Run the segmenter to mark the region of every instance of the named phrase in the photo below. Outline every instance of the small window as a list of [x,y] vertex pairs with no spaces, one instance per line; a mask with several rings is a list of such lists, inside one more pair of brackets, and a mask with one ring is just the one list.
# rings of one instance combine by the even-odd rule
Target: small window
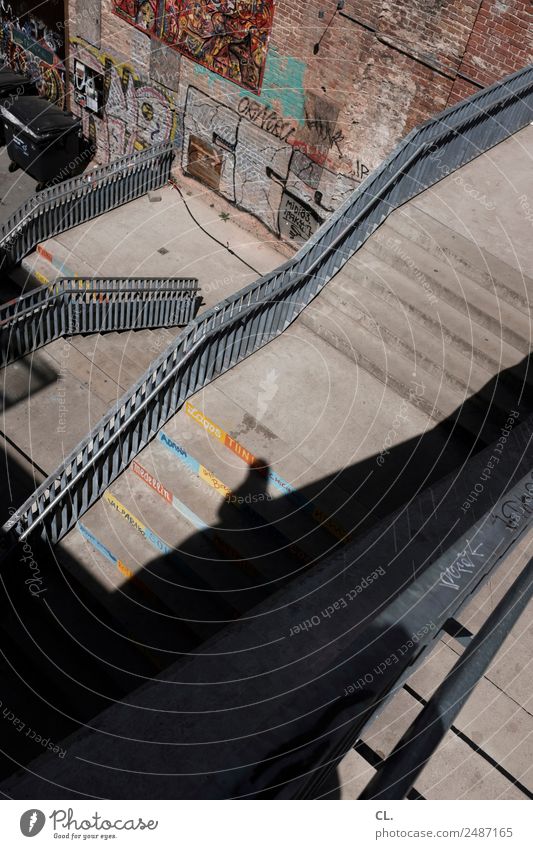
[[197,137],[192,134],[189,139],[188,154],[187,172],[209,186],[214,189],[218,189],[220,185],[220,180],[223,162],[222,158],[213,146]]

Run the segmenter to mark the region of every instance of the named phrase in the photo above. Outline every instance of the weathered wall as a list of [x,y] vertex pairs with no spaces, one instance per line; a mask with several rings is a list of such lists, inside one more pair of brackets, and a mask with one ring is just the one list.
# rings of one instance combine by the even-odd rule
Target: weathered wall
[[[101,115],[86,115],[86,123],[97,138],[102,160],[167,137],[176,140],[180,168],[240,208],[251,213],[275,233],[296,242],[304,240],[413,126],[464,96],[533,60],[533,13],[531,3],[512,0],[349,0],[327,27],[337,6],[332,0],[277,1],[260,93],[238,84],[194,61],[141,30],[145,19],[156,29],[162,0],[150,0],[150,17],[139,0],[126,0],[136,27],[113,14],[114,0],[72,0],[71,11],[72,57],[103,73],[105,105]],[[215,27],[209,61],[224,47]],[[225,4],[204,1],[217,16]],[[247,0],[248,12],[253,14],[253,2]],[[176,0],[177,13],[185,5]]]

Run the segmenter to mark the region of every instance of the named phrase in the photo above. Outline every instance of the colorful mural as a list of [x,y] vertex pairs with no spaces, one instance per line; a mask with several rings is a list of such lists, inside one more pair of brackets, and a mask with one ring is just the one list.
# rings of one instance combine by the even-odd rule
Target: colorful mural
[[116,14],[138,28],[155,36],[188,58],[231,81],[255,93],[260,93],[274,11],[274,0],[113,0],[113,9]]
[[0,60],[15,71],[29,76],[36,84],[40,94],[61,107],[65,106],[66,82],[66,70],[63,62],[58,53],[64,44],[60,34],[52,30],[31,14],[20,20],[9,6],[1,2],[0,7]]

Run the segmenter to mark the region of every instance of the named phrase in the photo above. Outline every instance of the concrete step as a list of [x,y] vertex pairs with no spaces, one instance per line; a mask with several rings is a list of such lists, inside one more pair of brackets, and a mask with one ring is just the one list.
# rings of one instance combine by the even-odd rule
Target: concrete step
[[531,270],[525,267],[521,272],[487,250],[477,243],[474,237],[470,238],[448,227],[422,209],[417,208],[416,203],[412,203],[394,212],[388,220],[392,228],[410,240],[415,242],[437,258],[444,258],[458,274],[464,274],[491,294],[495,294],[515,308],[528,315],[530,311],[533,294],[533,278],[529,275]]
[[[306,310],[301,320],[317,335],[378,379],[397,395],[396,413],[389,426],[389,433],[379,452],[352,467],[339,471],[339,482],[346,487],[357,483],[357,498],[366,506],[367,516],[360,521],[360,527],[368,528],[380,518],[410,501],[420,491],[463,464],[468,453],[479,438],[479,420],[467,407],[457,423],[452,417],[456,415],[461,399],[444,384],[437,386],[431,375],[427,375],[400,354],[390,355],[376,337],[318,297]],[[403,426],[422,410],[430,417],[426,429],[402,440]],[[487,437],[491,426],[487,425],[483,432]]]
[[[484,411],[490,406],[499,410],[499,417],[505,420],[516,399],[512,392],[500,384],[495,394],[491,380],[492,374],[474,361],[473,357],[468,359],[444,338],[440,338],[420,323],[412,320],[407,310],[402,309],[402,303],[391,293],[386,298],[369,290],[356,289],[353,279],[340,272],[324,289],[320,297],[333,306],[341,310],[376,336],[390,349],[401,354],[433,376],[439,383],[443,381],[463,396],[468,396]],[[395,308],[391,304],[395,300]]]
[[120,395],[137,381],[155,358],[161,350],[158,341],[158,330],[143,329],[84,336],[74,336],[69,338],[69,343],[92,364],[94,369],[99,371],[120,389]]
[[393,309],[398,309],[398,301],[409,318],[421,324],[435,335],[454,347],[469,360],[473,360],[492,374],[506,370],[502,377],[518,388],[525,382],[533,387],[533,374],[524,365],[524,359],[519,350],[505,342],[501,336],[497,336],[444,301],[430,300],[421,293],[421,285],[411,276],[398,270],[367,249],[370,242],[343,268],[343,276],[351,279],[356,290],[367,289],[387,301]]
[[[174,527],[160,521],[160,527],[154,528],[149,525],[145,514],[145,504],[150,503],[143,490],[132,492],[132,482],[123,475],[113,485],[93,509],[98,515],[86,514],[86,526],[110,548],[119,561],[125,565],[128,574],[132,572],[135,576],[135,581],[145,594],[149,608],[157,612],[162,601],[182,626],[189,629],[198,639],[205,640],[225,623],[233,620],[239,612],[226,596],[211,587],[205,579],[205,570],[189,557],[185,557],[181,551],[176,550]],[[110,564],[108,568],[116,575],[116,566]],[[153,594],[157,601],[153,604],[148,601]],[[107,541],[111,537],[113,548]]]
[[[384,343],[378,336],[355,323],[348,315],[339,311],[324,299],[318,298],[305,310],[302,321],[312,330],[395,391],[400,397],[408,400],[426,412],[436,424],[447,421],[457,437],[462,430],[469,442],[476,441],[490,442],[497,438],[499,432],[489,421],[483,423],[483,416],[476,413],[465,394],[451,388],[443,382],[437,384],[432,375],[423,370],[415,359],[410,360],[402,354],[396,353],[391,356]],[[413,377],[425,388],[418,396],[412,391]]]
[[[57,562],[46,547],[34,539],[24,553],[29,562],[17,564],[18,570],[5,569],[4,582],[9,601],[5,600],[2,615],[2,629],[31,667],[36,667],[53,685],[55,696],[52,703],[58,705],[79,720],[86,720],[135,687],[148,669],[142,658],[131,645],[121,642],[120,632],[115,632],[114,623],[93,599],[89,599],[78,581],[59,569]],[[110,647],[110,634],[115,634]],[[25,577],[21,581],[20,569]]]
[[[348,534],[354,520],[354,511],[361,513],[362,505],[357,505],[352,492],[343,489],[338,480],[323,467],[318,456],[311,462],[300,453],[297,446],[288,443],[255,416],[263,413],[257,399],[249,398],[246,408],[220,388],[221,384],[218,380],[190,399],[184,408],[181,427],[188,438],[192,430],[202,435],[200,452],[207,441],[211,443],[213,469],[237,487],[256,457],[268,462],[270,471],[266,490],[275,501],[268,506],[282,508],[286,522],[296,522],[300,538],[311,534],[316,553],[321,552],[323,545],[328,548]],[[319,539],[315,532],[321,523],[327,532]]]
[[[277,557],[285,556],[289,572],[294,560],[298,568],[306,559],[309,563],[332,548],[333,540],[312,517],[309,512],[293,501],[264,475],[253,469],[220,442],[212,438],[182,409],[174,419],[177,431],[187,451],[197,458],[231,489],[238,500],[244,499],[243,521],[247,525],[266,524],[265,553],[275,548]],[[219,425],[226,424],[225,417],[220,415],[218,406],[212,409]],[[270,469],[270,464],[265,456],[258,453],[257,458]],[[281,478],[274,472],[278,483]],[[194,405],[196,398],[189,403]],[[226,521],[232,517],[226,516]]]
[[402,235],[387,221],[366,244],[367,250],[418,283],[421,295],[427,294],[426,302],[430,303],[430,298],[437,307],[436,298],[449,304],[470,320],[474,321],[524,354],[528,354],[531,347],[531,332],[529,316],[509,304],[470,279],[462,270],[457,270],[443,257],[437,257],[426,251],[424,247]]
[[94,265],[86,259],[80,257],[77,252],[66,247],[56,238],[51,238],[38,245],[36,249],[21,260],[20,267],[22,273],[40,279],[40,275],[46,279],[39,282],[51,281],[63,277],[73,278],[78,277],[93,277],[103,273],[96,271]]
[[0,776],[6,778],[31,761],[49,750],[49,745],[56,756],[65,758],[66,748],[62,741],[67,735],[77,730],[78,726],[68,717],[67,712],[56,707],[58,693],[52,682],[37,665],[31,665],[17,647],[6,635],[2,633],[2,652],[0,656],[0,697],[2,704],[2,721],[0,725]]
[[[244,484],[242,474],[227,477],[228,468],[218,466],[212,453],[212,444],[199,444],[196,430],[191,429],[186,432],[182,429],[182,413],[178,413],[165,427],[162,432],[172,445],[180,447],[179,455],[158,438],[149,446],[150,468],[169,489],[212,529],[212,534],[223,542],[220,548],[235,552],[241,561],[230,556],[231,568],[227,565],[228,557],[222,557],[226,579],[240,590],[251,571],[254,586],[262,586],[267,593],[273,591],[279,581],[285,582],[294,571],[304,567],[306,558],[297,559],[297,553],[291,550],[291,542],[278,531],[275,525],[270,526],[261,509],[265,498],[264,485],[260,475],[254,481],[246,474]],[[227,501],[228,494],[234,500]]]
[[466,389],[480,389],[490,378],[490,373],[455,350],[422,324],[414,321],[399,299],[391,292],[386,299],[381,293],[376,294],[369,289],[357,287],[352,277],[340,271],[320,294],[320,299],[337,308],[378,338],[387,346],[418,363],[428,372],[445,381],[454,389],[462,393]]
[[[65,537],[61,544],[62,553],[61,562],[84,587],[95,603],[100,604],[119,625],[117,629],[124,634],[124,638],[142,657],[147,664],[151,674],[158,672],[174,659],[174,655],[194,650],[200,642],[198,634],[183,621],[177,618],[165,599],[158,596],[143,578],[142,566],[129,556],[131,552],[120,544],[118,531],[109,525],[103,505],[99,501],[81,520],[82,533],[77,527]],[[108,552],[108,557],[102,553],[103,548]]]

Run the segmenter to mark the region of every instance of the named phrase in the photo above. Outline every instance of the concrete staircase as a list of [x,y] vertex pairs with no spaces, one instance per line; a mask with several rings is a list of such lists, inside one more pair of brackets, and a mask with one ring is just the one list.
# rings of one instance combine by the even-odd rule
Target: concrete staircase
[[[408,401],[423,409],[434,421],[445,424],[457,441],[478,446],[497,440],[511,410],[530,411],[533,374],[522,358],[529,354],[531,343],[529,299],[533,294],[533,279],[490,255],[481,255],[474,242],[451,231],[446,225],[411,204],[393,214],[357,254],[343,268],[300,318],[302,322]],[[413,376],[424,391],[413,392]]]
[[[518,422],[531,413],[530,312],[533,278],[522,272],[523,261],[485,243],[487,234],[495,232],[494,215],[455,187],[457,222],[446,210],[445,196],[453,177],[391,215],[282,336],[190,399],[194,411],[181,409],[57,548],[64,587],[56,593],[62,605],[70,594],[91,600],[86,607],[101,625],[90,638],[90,614],[69,625],[83,649],[71,647],[70,673],[79,684],[58,687],[49,722],[51,730],[62,727],[56,716],[72,715],[74,726],[102,709],[102,695],[85,699],[86,687],[99,693],[98,679],[107,680],[106,665],[113,662],[105,644],[124,652],[126,675],[117,685],[127,691],[192,652],[230,622],[242,616],[339,547],[410,501],[422,490],[464,464],[472,453],[501,438],[511,415]],[[76,341],[80,355],[93,356],[99,386],[110,366],[105,357],[120,361],[122,338],[110,334],[98,350],[88,339]],[[147,355],[140,336],[124,359],[127,378],[136,378]],[[463,169],[481,190],[491,171],[488,154]],[[49,692],[34,663],[27,676],[39,698],[48,703]],[[514,151],[512,138],[491,153],[498,173]],[[512,190],[504,199],[512,224],[520,227]],[[529,174],[527,155],[513,157],[519,174]],[[475,484],[465,475],[457,484],[458,498]],[[11,645],[16,644],[17,623],[11,620],[5,628]],[[50,646],[50,658],[61,658],[61,640]],[[421,522],[424,517],[406,509],[406,522]],[[532,138],[529,127],[520,134],[522,145]],[[521,234],[522,255],[532,252]],[[58,625],[39,611],[53,631]],[[20,764],[30,757],[21,745]],[[65,675],[50,668],[51,680]]]

